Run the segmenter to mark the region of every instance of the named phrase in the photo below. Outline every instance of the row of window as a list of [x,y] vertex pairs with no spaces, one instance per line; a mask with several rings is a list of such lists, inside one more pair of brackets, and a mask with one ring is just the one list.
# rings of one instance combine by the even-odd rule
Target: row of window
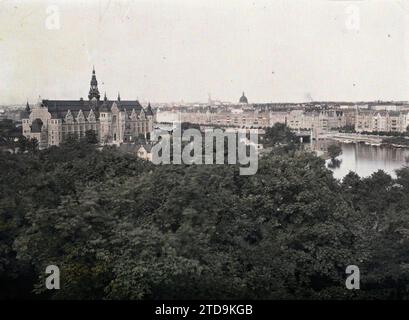
[[70,118],[66,119],[65,118],[65,123],[85,123],[87,122],[91,123],[95,123],[97,121],[94,119],[87,119],[87,121],[84,120],[86,119],[76,119],[76,121],[74,122],[74,119]]
[[[101,113],[100,116],[102,118],[108,118],[109,116],[109,114],[103,113]],[[138,118],[133,119],[135,120],[131,119],[131,120],[135,121],[140,119]],[[116,117],[114,114],[113,117]],[[142,118],[142,120],[146,120],[144,119]]]

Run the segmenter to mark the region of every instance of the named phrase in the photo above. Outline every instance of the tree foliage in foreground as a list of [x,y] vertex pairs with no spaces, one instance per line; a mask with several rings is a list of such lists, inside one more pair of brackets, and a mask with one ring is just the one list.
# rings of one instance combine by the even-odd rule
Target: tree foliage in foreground
[[[284,134],[286,141],[274,149],[272,153],[260,159],[258,173],[252,176],[240,176],[237,167],[225,165],[167,165],[159,166],[119,153],[113,148],[105,148],[100,151],[89,140],[73,141],[32,154],[0,154],[0,293],[2,297],[70,299],[216,299],[280,299],[409,298],[408,288],[409,186],[409,169],[398,170],[396,180],[381,171],[363,179],[351,172],[340,182],[334,179],[322,160],[308,153],[282,151],[282,144],[292,145],[292,136]],[[61,290],[47,291],[44,285],[45,267],[52,264],[59,265],[61,272]],[[352,264],[361,268],[361,291],[345,290],[345,267]]]
[[332,144],[330,145],[329,145],[327,150],[328,154],[328,156],[332,159],[330,160],[335,160],[335,158],[342,154],[342,148],[337,144]]

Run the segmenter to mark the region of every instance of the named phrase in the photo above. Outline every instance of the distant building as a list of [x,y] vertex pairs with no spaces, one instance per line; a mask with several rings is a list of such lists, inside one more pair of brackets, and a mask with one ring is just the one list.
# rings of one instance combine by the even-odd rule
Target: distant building
[[289,114],[289,112],[287,111],[273,111],[269,113],[269,119],[270,117],[269,123],[270,121],[270,126],[274,126],[276,123],[280,123],[287,124],[287,118]]
[[40,100],[39,103],[31,108],[28,103],[25,112],[21,115],[22,119],[22,123],[23,135],[29,138],[36,138],[39,142],[40,148],[44,148],[54,145],[58,146],[62,142],[70,135],[74,135],[80,138],[85,136],[85,132],[92,129],[96,134],[100,143],[109,144],[120,144],[124,142],[131,142],[141,136],[147,137],[153,130],[154,120],[155,116],[150,104],[144,109],[137,100],[121,100],[119,93],[116,101],[108,100],[105,93],[104,99],[100,99],[100,94],[98,88],[98,83],[93,69],[90,85],[88,100],[81,99],[77,100]]
[[358,132],[374,132],[378,131],[389,132],[405,132],[409,124],[409,115],[407,112],[387,111],[361,111],[356,115],[355,130]]
[[196,123],[202,125],[216,125],[225,127],[254,128],[271,126],[270,125],[269,113],[267,111],[251,110],[245,110],[234,108],[226,110],[213,110],[209,109],[205,110],[204,109],[195,111],[183,112],[183,111],[178,114],[178,118],[180,122]]
[[153,145],[152,144],[142,143],[143,144],[137,143],[124,143],[119,146],[119,150],[125,153],[131,154],[141,159],[149,161],[152,161],[152,149]]
[[323,132],[343,127],[346,125],[346,120],[345,113],[340,110],[328,110],[314,111],[294,110],[289,112],[287,119],[287,124],[291,129],[298,130],[309,130],[314,129]]
[[[167,111],[159,112],[157,118],[169,120],[163,122],[185,122],[194,123],[202,125],[215,125],[225,127],[248,128],[263,128],[272,126],[276,123],[283,123],[295,130],[302,130],[319,129],[319,131],[326,131],[337,128],[344,127],[347,123],[346,111],[333,109],[327,110],[307,111],[304,109],[273,109],[262,106],[238,105],[233,105],[226,108],[212,108],[180,109],[176,111]],[[354,121],[350,118],[349,121]]]
[[152,151],[152,145],[148,144],[143,144],[145,145],[140,145],[138,149],[137,150],[137,156],[142,159],[150,161],[152,161],[152,154],[151,149]]
[[391,105],[377,105],[371,106],[371,110],[382,111],[401,111],[399,110],[403,107],[401,106],[395,105],[389,104]]
[[243,91],[241,98],[240,96],[239,103],[242,104],[248,104],[248,100],[247,97],[246,97],[244,92]]
[[252,104],[244,103],[247,99],[243,93],[242,103],[216,107],[210,106],[174,108],[164,108],[158,115],[159,122],[188,122],[206,126],[212,125],[224,127],[247,128],[265,128],[281,122],[296,131],[313,130],[317,134],[346,127],[353,128],[358,132],[389,131],[404,132],[409,124],[409,107],[407,103],[400,102],[392,103],[373,102],[369,103],[307,103],[276,103]]
[[0,121],[6,119],[12,120],[13,121],[18,122],[21,120],[21,116],[22,110],[20,109],[12,109],[6,108],[8,109],[0,109]]

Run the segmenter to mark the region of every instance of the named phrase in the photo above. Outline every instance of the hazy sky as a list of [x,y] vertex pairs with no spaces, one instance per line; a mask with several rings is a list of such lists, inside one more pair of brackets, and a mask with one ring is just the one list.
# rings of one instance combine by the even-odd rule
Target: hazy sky
[[107,91],[108,98],[116,98],[118,90],[122,99],[139,99],[157,102],[186,101],[207,101],[209,92],[213,99],[237,101],[244,90],[250,102],[323,100],[409,100],[409,1],[388,0],[382,1],[289,0],[279,1],[213,0],[83,1],[13,1],[0,0],[0,104],[9,103],[35,102],[39,97],[54,99],[75,99],[87,97],[92,66],[95,65],[100,91]]

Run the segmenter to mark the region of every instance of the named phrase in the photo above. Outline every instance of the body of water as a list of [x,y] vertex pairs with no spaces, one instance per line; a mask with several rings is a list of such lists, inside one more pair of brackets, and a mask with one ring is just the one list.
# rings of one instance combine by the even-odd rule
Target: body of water
[[[340,166],[337,168],[331,169],[334,173],[334,177],[341,180],[350,171],[356,172],[359,176],[364,177],[370,176],[373,173],[381,169],[396,178],[395,170],[408,165],[405,158],[409,156],[409,149],[403,148],[396,148],[385,146],[373,146],[360,143],[353,143],[347,144],[341,143],[342,153],[337,159],[341,160]],[[328,164],[330,160],[327,160],[327,166]]]

